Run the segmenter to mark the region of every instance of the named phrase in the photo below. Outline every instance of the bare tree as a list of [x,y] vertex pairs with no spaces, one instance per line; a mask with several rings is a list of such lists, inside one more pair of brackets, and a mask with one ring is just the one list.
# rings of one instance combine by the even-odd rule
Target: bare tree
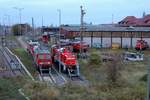
[[122,58],[120,54],[113,54],[113,58],[112,56],[113,60],[108,62],[107,61],[106,68],[107,80],[111,82],[115,83],[119,80],[121,76],[120,71],[122,70],[123,66],[122,62]]

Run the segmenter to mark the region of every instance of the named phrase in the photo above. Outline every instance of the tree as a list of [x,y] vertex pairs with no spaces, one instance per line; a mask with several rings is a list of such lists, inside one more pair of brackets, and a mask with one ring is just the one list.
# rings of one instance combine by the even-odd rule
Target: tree
[[22,35],[32,30],[31,29],[31,28],[29,24],[16,24],[14,25],[13,25],[11,30],[14,35]]
[[122,70],[123,66],[122,61],[122,57],[118,54],[114,54],[113,58],[112,56],[113,60],[109,62],[107,62],[106,66],[107,80],[110,82],[115,83],[120,79],[121,75],[120,71]]

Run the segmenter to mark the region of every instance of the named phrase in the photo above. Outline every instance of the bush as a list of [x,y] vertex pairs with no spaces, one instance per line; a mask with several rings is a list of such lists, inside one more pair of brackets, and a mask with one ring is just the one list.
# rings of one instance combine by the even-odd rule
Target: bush
[[148,74],[146,74],[139,80],[142,81],[146,82],[147,80]]
[[89,60],[89,64],[96,65],[100,65],[102,61],[101,57],[96,53],[92,53],[90,56]]

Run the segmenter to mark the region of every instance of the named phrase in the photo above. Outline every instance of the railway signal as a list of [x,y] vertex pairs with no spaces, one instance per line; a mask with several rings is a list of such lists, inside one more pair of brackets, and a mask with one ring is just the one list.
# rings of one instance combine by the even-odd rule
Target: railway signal
[[[82,6],[80,6],[81,10],[81,17],[80,22],[81,20],[80,25],[80,40],[81,38],[80,42],[84,41],[83,40],[83,36],[82,35],[84,28],[84,15],[86,14],[85,9],[84,11]],[[82,48],[80,48],[80,57],[82,57]],[[80,43],[80,45],[81,45],[81,44]]]
[[[60,45],[60,39],[61,35],[60,37],[61,29],[61,11],[62,10],[58,9],[59,17],[59,50],[61,48]],[[61,64],[59,62],[59,72],[61,72]],[[59,60],[60,58],[60,52],[59,54]]]

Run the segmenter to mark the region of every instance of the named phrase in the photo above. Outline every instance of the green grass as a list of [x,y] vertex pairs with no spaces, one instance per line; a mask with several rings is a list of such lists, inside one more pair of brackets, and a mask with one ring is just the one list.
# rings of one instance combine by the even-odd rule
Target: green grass
[[27,53],[23,48],[14,48],[16,49],[11,49],[13,53],[15,53],[20,59],[28,70],[33,76],[36,76],[36,71],[37,73],[35,66],[33,62],[33,60],[32,56]]

